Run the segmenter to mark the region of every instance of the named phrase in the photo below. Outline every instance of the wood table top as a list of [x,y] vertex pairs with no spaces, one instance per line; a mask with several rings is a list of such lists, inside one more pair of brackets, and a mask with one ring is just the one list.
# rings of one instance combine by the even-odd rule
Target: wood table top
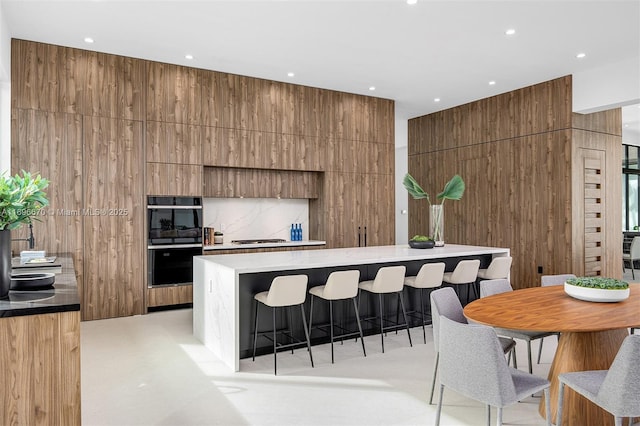
[[630,297],[624,301],[612,303],[589,302],[576,299],[566,294],[563,285],[529,288],[500,294],[473,301],[464,308],[464,315],[472,322],[503,328],[532,331],[585,332],[603,331],[638,326],[640,322],[640,284],[630,284]]

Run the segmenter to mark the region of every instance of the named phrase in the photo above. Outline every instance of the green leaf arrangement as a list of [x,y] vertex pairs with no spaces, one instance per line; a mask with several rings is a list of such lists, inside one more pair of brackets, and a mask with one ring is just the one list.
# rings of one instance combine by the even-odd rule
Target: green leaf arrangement
[[0,230],[11,230],[19,228],[23,223],[31,223],[33,216],[37,215],[41,208],[48,205],[48,201],[44,189],[48,187],[49,181],[39,175],[33,177],[32,174],[23,170],[21,177],[19,173],[14,176],[0,176]]
[[565,280],[567,284],[581,287],[599,289],[619,290],[623,290],[629,288],[628,282],[612,278],[600,277],[577,277]]
[[[460,200],[464,194],[465,188],[465,183],[460,175],[456,174],[446,183],[444,189],[435,197],[439,200],[442,200],[443,205],[445,200]],[[403,180],[403,185],[414,199],[426,199],[429,203],[431,205],[429,194],[422,188],[411,174],[407,173]]]

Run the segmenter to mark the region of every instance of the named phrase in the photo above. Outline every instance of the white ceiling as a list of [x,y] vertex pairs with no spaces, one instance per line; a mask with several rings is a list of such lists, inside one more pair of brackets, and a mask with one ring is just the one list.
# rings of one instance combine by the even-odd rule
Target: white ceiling
[[[622,0],[582,1],[578,0],[494,1],[418,0],[417,5],[408,5],[405,0],[351,1],[314,0],[262,1],[235,0],[231,1],[149,1],[96,0],[68,1],[0,0],[6,22],[13,37],[257,77],[392,99],[402,116],[414,117],[565,75],[578,73],[640,56],[640,0]],[[626,108],[631,126],[640,126],[640,107]],[[504,35],[507,28],[517,29],[514,37]],[[94,44],[85,44],[84,37],[94,37]],[[580,51],[587,54],[582,60],[575,57]],[[186,53],[194,55],[193,61],[185,59]],[[295,72],[293,79],[286,75]]]

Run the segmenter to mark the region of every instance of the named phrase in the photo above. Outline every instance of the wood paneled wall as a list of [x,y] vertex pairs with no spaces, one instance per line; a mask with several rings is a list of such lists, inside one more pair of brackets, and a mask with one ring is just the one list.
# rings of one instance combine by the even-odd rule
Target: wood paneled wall
[[4,318],[0,319],[0,379],[3,385],[0,389],[0,425],[81,425],[80,358],[80,315],[78,311],[68,312]]
[[212,167],[204,167],[204,197],[229,198],[237,197],[252,198],[266,197],[271,198],[290,198],[311,199],[318,198],[318,172],[269,170],[261,169],[231,168]]
[[[584,197],[576,199],[576,150],[580,143],[572,127],[574,122],[601,128],[602,114],[593,118],[575,117],[571,112],[571,76],[554,80],[414,119],[409,121],[409,171],[433,197],[455,173],[460,174],[465,181],[467,189],[461,201],[445,201],[445,241],[452,243],[509,247],[514,260],[511,273],[514,289],[539,285],[540,275],[572,272],[581,275],[590,256],[585,257],[584,246],[576,236],[577,228],[581,229],[584,241]],[[605,189],[614,201],[603,203],[607,216],[601,230],[606,231],[607,247],[614,255],[603,264],[601,272],[611,276],[620,275],[620,256],[615,257],[616,250],[621,250],[620,200],[614,194],[620,194],[619,169],[622,142],[614,136],[584,131],[600,141],[600,148],[606,146],[608,171],[618,182],[607,181]],[[428,202],[409,199],[409,235],[428,233]],[[610,117],[604,129],[615,128],[615,119]]]
[[[241,171],[242,179],[230,193],[258,196],[318,196],[310,201],[310,237],[328,241],[328,248],[354,245],[332,230],[333,220],[343,220],[339,215],[328,213],[346,202],[361,205],[347,221],[368,225],[379,245],[394,243],[393,192],[394,101],[357,95],[27,41],[12,40],[12,170],[38,171],[52,181],[49,194],[53,208],[69,211],[71,215],[44,217],[44,223],[34,225],[38,247],[52,253],[73,252],[82,296],[82,316],[84,320],[143,313],[146,307],[145,277],[146,273],[144,195],[203,195],[203,165],[218,168],[257,169],[269,172],[269,184],[256,184],[254,171]],[[352,190],[357,200],[335,196],[343,187],[331,187],[343,173],[359,186]],[[128,209],[128,217],[97,217],[74,213],[89,209]],[[229,194],[229,175],[220,174],[221,181],[206,180],[207,190],[218,187],[211,193]],[[24,243],[14,243],[14,250],[24,249]],[[309,189],[292,185],[297,179]],[[375,204],[366,209],[363,203]]]

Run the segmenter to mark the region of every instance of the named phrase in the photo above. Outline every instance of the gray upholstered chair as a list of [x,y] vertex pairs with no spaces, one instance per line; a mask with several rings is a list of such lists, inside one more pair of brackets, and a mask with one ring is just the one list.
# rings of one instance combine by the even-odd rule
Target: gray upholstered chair
[[[256,302],[255,307],[255,314],[253,346],[253,360],[255,360],[257,340],[258,336],[263,336],[272,341],[274,354],[274,375],[277,374],[277,352],[278,348],[292,348],[300,343],[293,338],[292,325],[289,321],[289,332],[288,337],[292,342],[288,344],[279,344],[277,340],[278,331],[276,328],[276,312],[277,308],[286,307],[299,306],[301,311],[304,332],[312,368],[314,366],[313,361],[309,336],[304,309],[304,304],[306,297],[308,279],[308,275],[290,275],[288,276],[278,276],[273,279],[268,291],[264,291],[259,293],[254,296]],[[272,331],[258,332],[258,308],[260,304],[267,306],[272,308]]]
[[[404,279],[406,271],[406,267],[401,265],[399,266],[388,266],[379,268],[373,281],[371,280],[362,281],[358,284],[359,292],[359,296],[358,305],[360,301],[360,291],[363,290],[378,295],[379,307],[380,312],[379,317],[382,351],[384,354],[384,338],[385,330],[393,329],[397,330],[400,326],[397,322],[392,326],[385,327],[384,322],[389,320],[384,317],[384,313],[383,294],[396,293],[402,310],[410,345],[412,346],[411,336],[404,303],[402,296],[402,292],[404,287]],[[375,320],[375,318],[365,318],[365,320]]]
[[[463,313],[463,308],[457,295],[453,289],[449,287],[445,287],[431,292],[430,298],[433,329],[434,345],[436,358],[435,359],[432,383],[429,403],[432,404],[440,355],[439,348],[439,330],[440,318],[443,316],[451,320],[466,324],[467,320]],[[498,339],[504,353],[509,353],[509,357],[513,356],[513,364],[517,368],[517,362],[515,356],[515,340],[502,337]]]
[[502,409],[540,391],[544,391],[547,425],[551,426],[550,401],[549,390],[550,384],[548,380],[509,367],[505,358],[497,336],[493,329],[484,325],[462,324],[444,317],[440,317],[440,353],[441,357],[439,402],[437,408],[435,425],[439,426],[443,400],[444,388],[447,387],[465,396],[486,404],[487,408],[487,426],[491,424],[491,406],[497,408],[497,425],[502,425]]
[[[515,330],[499,328],[494,328],[499,336],[504,336],[517,339],[525,340],[527,344],[529,374],[532,374],[531,341],[556,334],[555,332],[538,332],[519,330]],[[497,294],[513,291],[510,282],[506,279],[495,279],[493,280],[485,280],[480,282],[480,297],[486,297]]]
[[635,280],[634,260],[640,260],[640,237],[636,235],[633,239],[631,244],[629,253],[623,253],[623,273],[624,271],[625,261],[628,261],[630,263],[630,267],[632,271],[632,276]]
[[[309,335],[312,333],[314,297],[329,301],[329,318],[330,320],[328,328],[331,344],[331,360],[334,364],[334,334],[333,301],[346,300],[351,299],[354,307],[359,336],[361,340],[363,353],[366,357],[366,351],[363,338],[363,334],[356,300],[360,274],[360,270],[349,270],[345,271],[335,271],[330,273],[325,285],[317,286],[312,287],[309,291],[311,297],[309,327]],[[344,337],[355,333],[343,333],[340,337]],[[323,325],[316,328],[324,329]]]
[[409,287],[419,291],[420,310],[415,313],[420,315],[423,331],[423,339],[426,344],[426,332],[425,325],[432,322],[430,314],[428,323],[425,315],[424,292],[425,289],[432,290],[442,286],[442,282],[445,269],[445,263],[441,262],[436,263],[426,263],[421,267],[416,276],[406,276],[404,280],[405,287]]
[[640,416],[640,335],[631,335],[626,337],[609,370],[601,370],[565,373],[559,375],[559,387],[557,421],[557,425],[561,426],[565,385],[615,416],[615,426],[622,426],[624,417],[628,417],[630,426],[634,417]]
[[[541,276],[541,286],[543,287],[548,286],[563,285],[566,280],[570,278],[576,278],[576,275],[572,274],[559,274],[555,275],[545,275]],[[538,365],[540,362],[544,339],[541,339],[540,342],[537,360]],[[554,333],[557,337],[559,340],[559,333]]]

